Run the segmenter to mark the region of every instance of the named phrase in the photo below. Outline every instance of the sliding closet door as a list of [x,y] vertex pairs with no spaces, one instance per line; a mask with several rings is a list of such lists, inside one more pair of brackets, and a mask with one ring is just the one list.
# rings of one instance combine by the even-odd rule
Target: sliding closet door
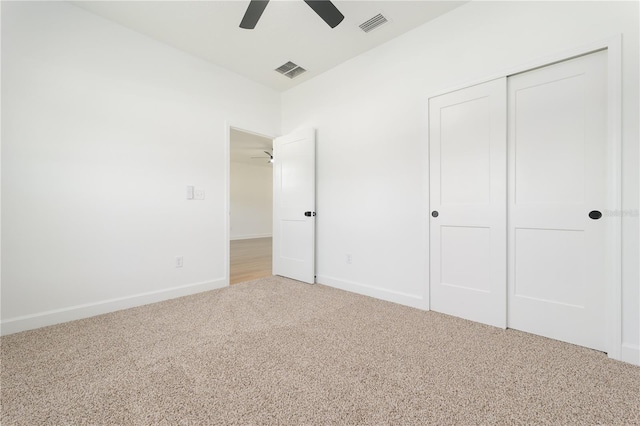
[[605,350],[605,219],[598,213],[605,207],[606,183],[605,169],[606,149],[606,51],[599,52],[510,77],[508,83],[509,107],[509,327],[600,350]]
[[433,98],[429,101],[430,143],[430,272],[430,300],[432,310],[499,327],[506,327],[506,102],[506,80],[503,78]]

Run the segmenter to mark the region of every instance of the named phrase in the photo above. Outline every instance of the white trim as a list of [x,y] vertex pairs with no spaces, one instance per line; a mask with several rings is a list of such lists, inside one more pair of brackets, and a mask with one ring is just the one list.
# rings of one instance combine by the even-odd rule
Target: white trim
[[[607,38],[572,49],[550,55],[516,66],[509,68],[497,73],[458,84],[451,88],[433,93],[427,99],[427,104],[431,98],[500,78],[506,77],[580,56],[606,49],[608,65],[608,114],[607,169],[608,189],[607,207],[615,211],[621,211],[622,188],[621,123],[621,115],[622,93],[621,89],[622,63],[622,35],[618,34]],[[632,358],[633,345],[622,345],[622,223],[620,217],[608,217],[608,239],[607,282],[614,283],[607,288],[606,305],[607,353],[611,359],[622,360],[624,350],[625,356]],[[430,288],[430,273],[426,278],[427,292]],[[427,134],[427,147],[430,142]],[[425,168],[429,169],[428,159]],[[427,238],[430,231],[427,226]]]
[[[622,67],[622,42],[621,35],[612,38],[607,45],[608,75],[607,89],[608,99],[607,107],[608,111],[607,164],[607,204],[615,211],[622,211],[622,147],[621,134],[622,122],[621,115],[622,93],[621,89]],[[622,221],[620,216],[609,216],[607,220],[608,247],[607,268],[608,283],[615,283],[606,289],[606,320],[608,357],[618,360],[622,360]]]
[[429,125],[430,108],[428,100],[426,106],[425,121],[426,125],[424,130],[426,135],[427,145],[423,147],[424,151],[422,157],[424,162],[423,173],[423,186],[424,201],[426,208],[423,225],[424,226],[423,235],[423,259],[425,259],[423,272],[427,284],[423,291],[423,305],[422,309],[426,310],[430,310],[431,293],[430,278],[430,245],[431,247],[430,222],[431,207],[430,200],[430,123]]
[[167,300],[211,290],[222,288],[226,286],[225,277],[209,281],[189,284],[175,287],[92,303],[84,304],[11,318],[0,322],[1,335],[6,335],[28,330],[86,318]]
[[386,289],[369,285],[322,275],[317,275],[316,279],[316,283],[346,291],[363,295],[386,301],[424,310],[424,298],[420,296]]
[[225,243],[224,258],[224,274],[226,281],[226,285],[230,286],[230,241],[231,223],[230,219],[231,211],[230,189],[231,173],[230,147],[231,139],[231,129],[233,126],[226,120],[224,129],[225,133],[224,156],[224,164],[225,170],[224,174],[225,180],[225,187],[224,210],[225,214],[224,239]]
[[621,355],[620,360],[628,363],[640,366],[640,345],[626,344],[622,344],[621,351]]
[[[2,241],[2,198],[0,195],[0,241]],[[2,246],[0,243],[0,289],[2,289]],[[0,66],[0,93],[2,93],[2,71]],[[2,163],[2,149],[0,149],[0,170]],[[2,173],[0,173],[0,192],[2,187]],[[0,22],[2,22],[2,8],[0,4]],[[2,103],[0,99],[0,117],[2,117]],[[2,44],[2,36],[0,30],[0,47]],[[2,318],[2,313],[1,302],[0,305],[0,318]],[[2,125],[0,119],[0,135],[2,134],[1,129]],[[1,135],[0,137],[0,147],[1,145]]]

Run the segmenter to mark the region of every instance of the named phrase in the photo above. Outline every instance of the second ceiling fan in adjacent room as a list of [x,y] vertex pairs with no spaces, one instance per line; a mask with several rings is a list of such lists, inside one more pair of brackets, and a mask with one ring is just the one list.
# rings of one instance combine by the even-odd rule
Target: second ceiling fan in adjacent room
[[251,159],[263,159],[268,158],[267,164],[268,163],[273,163],[274,161],[272,153],[267,151],[263,151],[268,157],[261,156],[257,157],[251,157]]

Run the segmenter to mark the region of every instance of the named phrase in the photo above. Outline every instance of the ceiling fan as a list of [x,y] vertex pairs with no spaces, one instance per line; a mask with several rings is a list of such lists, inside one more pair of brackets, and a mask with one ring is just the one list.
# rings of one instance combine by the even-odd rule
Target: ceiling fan
[[[306,4],[310,6],[331,28],[335,28],[344,18],[342,14],[330,0],[304,0]],[[254,29],[257,23],[270,0],[251,0],[243,18],[240,24],[240,28],[247,29]]]
[[[266,151],[263,151],[269,158],[267,162],[268,163],[273,163],[274,159],[273,160],[273,156],[270,152]],[[267,157],[261,156],[257,157],[250,157],[253,159],[264,159]]]

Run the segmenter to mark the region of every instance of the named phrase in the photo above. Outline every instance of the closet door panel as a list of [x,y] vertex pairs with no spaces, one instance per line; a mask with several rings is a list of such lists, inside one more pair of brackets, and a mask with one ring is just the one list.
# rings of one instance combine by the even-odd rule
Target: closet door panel
[[606,52],[602,51],[510,77],[508,82],[509,112],[509,308],[508,327],[600,350],[605,350],[605,218],[591,219],[589,212],[604,210],[606,198],[605,177],[606,141]]
[[506,327],[506,79],[499,79],[430,99],[430,205],[432,212],[430,220],[430,245],[431,309],[475,321],[500,327]]

